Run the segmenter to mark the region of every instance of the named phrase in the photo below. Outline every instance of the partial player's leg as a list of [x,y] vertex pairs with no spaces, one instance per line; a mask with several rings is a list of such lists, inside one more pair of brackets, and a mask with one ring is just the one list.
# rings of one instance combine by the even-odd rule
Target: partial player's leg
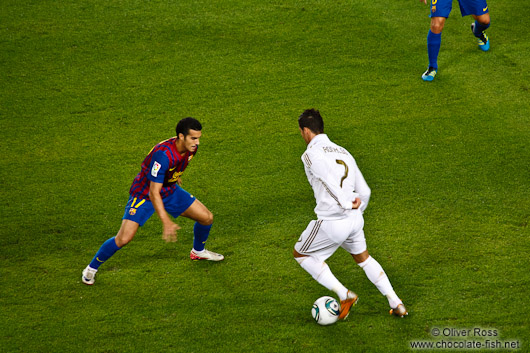
[[306,270],[318,283],[337,294],[340,300],[340,312],[339,319],[345,319],[348,315],[351,307],[356,304],[358,297],[355,293],[349,290],[334,276],[329,267],[325,262],[315,257],[298,254],[295,249],[293,254],[296,260],[304,270]]
[[374,284],[383,295],[387,297],[388,303],[395,313],[397,309],[402,307],[404,311],[403,315],[406,315],[406,310],[401,301],[396,294],[385,272],[379,263],[368,254],[367,247],[363,227],[364,223],[356,222],[361,225],[355,231],[350,233],[346,240],[340,246],[351,254],[355,261],[364,271],[369,280]]
[[105,241],[98,251],[89,265],[84,269],[82,279],[83,283],[90,285],[94,284],[96,274],[100,266],[112,256],[120,249],[131,241],[135,235],[139,227],[143,225],[151,216],[154,212],[154,208],[149,200],[136,198],[131,196],[125,208],[122,223],[116,236]]
[[94,284],[95,280],[95,276],[100,266],[105,262],[119,250],[131,241],[136,233],[140,225],[136,222],[125,219],[122,222],[120,229],[115,237],[110,238],[104,242],[88,266],[83,270],[82,279],[83,283],[90,285]]
[[193,260],[201,260],[220,261],[224,259],[223,255],[205,249],[205,244],[208,238],[213,222],[213,215],[203,203],[196,199],[193,202],[181,215],[196,221],[194,228],[194,237],[193,248],[190,253],[190,258]]
[[477,39],[479,45],[479,49],[483,51],[488,51],[490,46],[489,40],[487,36],[484,31],[490,26],[490,18],[488,6],[486,0],[474,0],[472,1],[459,1],[460,10],[463,17],[470,15],[475,19],[475,22],[471,24],[471,29],[474,35]]
[[357,254],[351,254],[356,262],[364,271],[369,280],[374,284],[383,295],[387,297],[388,302],[391,308],[391,314],[393,314],[402,317],[409,314],[402,302],[396,294],[385,272],[380,264],[373,258],[369,254],[366,249],[362,252]]
[[433,81],[438,71],[438,56],[441,45],[441,36],[446,20],[449,16],[452,9],[452,0],[438,0],[436,1],[432,0],[430,8],[430,16],[431,20],[430,27],[427,38],[427,43],[429,62],[429,67],[422,75],[422,79],[425,81]]
[[486,13],[482,15],[472,15],[475,20],[475,22],[471,24],[471,29],[474,35],[477,39],[479,47],[482,51],[488,51],[490,47],[490,42],[488,37],[484,31],[490,26],[490,17],[489,13]]
[[195,199],[193,203],[180,215],[191,219],[205,226],[209,226],[213,224],[213,215],[204,204],[202,204],[199,200]]
[[[336,239],[328,233],[331,228],[332,221],[326,221],[318,220],[313,222],[312,220],[295,245],[293,255],[302,268],[308,272],[318,283],[337,294],[341,302],[341,313],[338,319],[344,319],[348,316],[351,306],[357,302],[357,296],[354,292],[350,291],[334,276],[329,267],[325,262],[336,250],[340,246],[341,239]],[[343,234],[348,234],[346,230]]]
[[441,45],[441,39],[442,31],[444,27],[446,19],[445,17],[431,17],[431,23],[427,38],[428,55],[429,61],[429,66],[422,76],[423,81],[433,81],[436,75],[438,68],[438,57]]

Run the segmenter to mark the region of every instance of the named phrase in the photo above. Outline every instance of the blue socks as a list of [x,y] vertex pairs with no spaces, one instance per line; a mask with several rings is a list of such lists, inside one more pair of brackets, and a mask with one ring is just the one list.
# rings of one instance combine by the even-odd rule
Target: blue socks
[[488,27],[489,29],[490,24],[483,24],[475,20],[474,33],[475,37],[480,38],[483,31],[485,31]]
[[205,226],[200,224],[201,223],[196,222],[194,226],[194,237],[193,246],[194,250],[198,251],[202,251],[205,247],[205,243],[208,238],[212,225]]
[[97,270],[97,269],[117,251],[121,248],[116,245],[115,237],[113,237],[104,242],[96,254],[89,265],[92,268]]
[[[97,270],[101,265],[117,252],[121,248],[117,246],[115,241],[115,237],[113,237],[104,242],[92,260],[89,265],[92,268]],[[194,235],[193,248],[197,251],[202,251],[205,247],[205,243],[208,238],[212,225],[205,226],[200,224],[201,223],[196,222],[194,226]]]
[[434,33],[429,30],[427,38],[428,53],[429,61],[429,67],[433,67],[434,69],[438,69],[437,59],[441,45],[441,33],[437,34]]

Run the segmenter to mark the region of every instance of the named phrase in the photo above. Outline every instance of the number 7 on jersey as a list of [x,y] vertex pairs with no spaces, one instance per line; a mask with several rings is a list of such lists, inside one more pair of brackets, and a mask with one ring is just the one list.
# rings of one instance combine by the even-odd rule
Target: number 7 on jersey
[[340,186],[342,189],[343,181],[347,178],[349,170],[349,169],[346,163],[342,160],[337,159],[336,162],[336,163],[344,166],[345,168],[345,172],[342,178],[341,177]]

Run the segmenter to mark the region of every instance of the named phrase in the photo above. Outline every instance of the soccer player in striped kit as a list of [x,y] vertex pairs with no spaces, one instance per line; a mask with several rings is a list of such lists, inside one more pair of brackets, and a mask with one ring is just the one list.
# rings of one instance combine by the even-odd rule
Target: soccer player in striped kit
[[310,222],[295,245],[293,254],[297,262],[319,283],[337,294],[340,299],[340,312],[339,319],[346,319],[352,306],[356,304],[358,295],[347,289],[333,274],[325,262],[340,246],[351,254],[357,264],[364,270],[367,277],[388,300],[391,314],[402,317],[408,314],[407,310],[396,294],[386,274],[380,264],[368,254],[363,228],[364,224],[363,213],[367,206],[371,192],[354,159],[348,151],[332,142],[324,132],[324,123],[319,111],[312,109],[303,111],[298,120],[300,132],[308,147],[301,157],[308,180],[313,189],[316,202],[315,212],[318,219]]
[[213,215],[201,202],[180,187],[182,183],[180,177],[197,151],[202,133],[202,125],[196,119],[189,117],[179,121],[176,127],[176,136],[158,144],[152,149],[142,163],[141,170],[132,183],[129,200],[126,206],[121,226],[116,236],[105,241],[83,273],[82,278],[83,283],[90,285],[94,284],[96,273],[101,265],[119,250],[133,239],[139,227],[143,225],[152,215],[156,211],[163,224],[163,239],[167,241],[176,241],[179,226],[170,219],[169,214],[175,218],[182,216],[195,220],[193,248],[190,253],[190,259],[195,260],[202,260],[219,261],[224,260],[223,256],[205,249],[205,243],[208,238],[213,221]]

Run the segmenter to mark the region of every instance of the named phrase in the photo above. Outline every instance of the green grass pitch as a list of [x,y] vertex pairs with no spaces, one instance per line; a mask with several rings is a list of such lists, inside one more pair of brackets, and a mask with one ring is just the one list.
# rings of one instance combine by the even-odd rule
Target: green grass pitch
[[[525,1],[491,0],[490,52],[480,52],[470,31],[471,18],[461,18],[456,2],[443,34],[439,73],[433,83],[422,83],[420,76],[427,66],[426,40],[429,8],[418,1],[316,0],[166,0],[64,1],[4,0],[0,3],[0,216],[0,352],[411,352],[411,341],[462,341],[462,337],[432,335],[433,329],[493,329],[499,334],[489,340],[517,341],[521,352],[530,349],[528,304],[530,236],[530,42],[528,38],[529,3]],[[411,314],[403,320],[389,316],[386,301],[344,251],[338,251],[328,262],[335,275],[361,297],[347,321],[325,328],[313,322],[309,311],[315,298],[332,294],[318,284],[292,259],[292,247],[313,216],[314,199],[299,157],[306,147],[297,130],[297,115],[313,106],[323,113],[329,137],[352,152],[373,192],[365,217],[369,252],[380,262]],[[94,287],[81,284],[81,272],[104,240],[117,232],[130,185],[145,155],[155,143],[172,136],[176,122],[187,115],[200,119],[204,128],[200,151],[183,176],[184,187],[209,207],[216,216],[208,247],[227,256],[223,263],[190,262],[193,222],[180,218],[179,242],[167,244],[161,239],[161,224],[155,215],[129,244],[101,268]],[[485,341],[489,337],[467,337]]]

